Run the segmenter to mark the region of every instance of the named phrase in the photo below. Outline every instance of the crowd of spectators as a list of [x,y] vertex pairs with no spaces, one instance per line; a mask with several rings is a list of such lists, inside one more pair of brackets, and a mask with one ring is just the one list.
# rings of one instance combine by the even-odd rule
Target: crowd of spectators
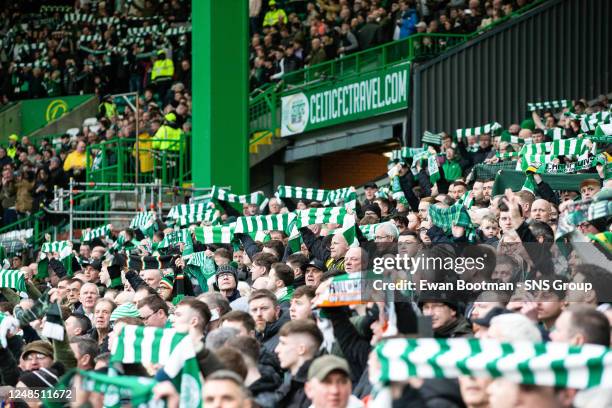
[[[372,182],[365,185],[363,200],[346,215],[360,225],[355,231],[359,246],[351,246],[342,225],[315,218],[318,223],[299,227],[300,250],[290,244],[287,230],[261,230],[269,239],[256,239],[245,233],[234,233],[232,245],[197,231],[211,222],[192,223],[178,241],[165,242],[177,233],[170,218],[153,218],[155,228],[119,228],[73,245],[69,269],[60,252],[50,252],[46,271],[46,260],[13,258],[11,268],[23,271],[29,299],[22,300],[11,288],[1,288],[3,319],[0,332],[0,384],[42,388],[32,377],[45,376],[49,387],[62,373],[75,367],[85,372],[107,373],[114,348],[128,326],[172,329],[189,335],[204,382],[201,399],[206,407],[363,407],[381,394],[376,373],[379,355],[372,351],[389,336],[446,339],[474,338],[489,340],[465,347],[486,352],[500,342],[522,342],[518,350],[525,351],[528,344],[561,343],[574,346],[571,355],[590,345],[610,347],[611,300],[610,247],[612,181],[606,168],[610,160],[610,129],[601,134],[580,133],[575,127],[584,114],[604,113],[610,104],[605,95],[594,104],[574,101],[569,108],[533,112],[533,119],[510,125],[504,135],[481,133],[478,137],[454,138],[444,134],[427,150],[436,160],[415,163],[407,156],[392,164],[392,191]],[[611,406],[610,388],[576,389],[571,386],[552,387],[546,378],[566,378],[543,364],[540,375],[518,383],[493,367],[489,372],[494,378],[461,376],[471,365],[465,363],[450,376],[441,376],[432,356],[430,374],[394,384],[387,406],[442,407],[556,407]],[[597,139],[597,146],[606,161],[577,171],[588,174],[576,185],[553,189],[536,167],[525,171],[535,185],[494,193],[495,170],[484,176],[473,176],[478,165],[494,166],[528,140],[537,145],[547,141],[546,127],[556,126],[564,131],[558,140]],[[473,285],[508,284],[508,290],[425,290],[386,292],[361,304],[343,290],[343,279],[360,279],[364,286],[377,259],[405,256],[409,266],[388,269],[391,278],[447,284],[462,281]],[[266,206],[250,201],[250,194],[226,203],[225,193],[209,203],[223,225],[264,226],[264,221],[250,223],[236,216],[284,215],[294,210],[322,209],[326,203],[310,199],[270,197]],[[155,379],[154,395],[176,408],[182,398],[163,367],[136,364],[123,366],[123,373]],[[463,273],[457,269],[416,263],[415,259],[463,259],[467,257],[486,259],[481,266],[463,264]],[[63,341],[43,335],[45,309],[66,335]],[[103,396],[99,392],[76,391],[75,398],[98,406]],[[553,286],[554,282],[592,285],[584,290]],[[441,214],[452,209],[467,214],[468,224],[463,216],[443,218]],[[541,282],[537,287],[510,286],[526,280]],[[410,350],[395,350],[395,355],[410,358]],[[48,302],[59,305],[62,314],[52,312]],[[188,251],[204,256],[196,264]],[[559,360],[553,352],[539,361]],[[589,358],[608,350],[596,347]],[[567,163],[571,154],[553,158]],[[592,211],[591,203],[607,204]],[[352,307],[340,303],[352,298]],[[398,365],[392,375],[402,374]],[[579,207],[585,214],[576,218]],[[436,182],[431,176],[442,173]]]
[[118,1],[67,1],[47,2],[43,5],[33,1],[3,1],[0,16],[0,105],[21,99],[96,93],[100,98],[108,93],[137,92],[142,93],[146,87],[153,84],[151,75],[158,50],[164,50],[176,67],[176,76],[190,89],[191,33],[190,12],[191,2],[183,0],[161,1],[156,0],[136,1]]
[[250,0],[249,9],[251,37],[250,54],[251,71],[250,76],[250,89],[256,89],[269,82],[278,80],[286,73],[368,49],[391,41],[403,39],[415,33],[470,34],[500,20],[515,11],[533,2],[532,0],[341,0],[323,0],[296,2],[277,0]]
[[[1,225],[5,226],[50,204],[54,197],[54,188],[68,188],[68,180],[72,178],[78,182],[85,182],[87,170],[115,165],[119,159],[117,154],[124,154],[123,161],[127,169],[135,170],[138,155],[139,170],[144,178],[155,171],[154,154],[179,151],[180,137],[183,141],[191,131],[191,91],[181,82],[174,81],[164,99],[159,97],[154,88],[148,87],[140,98],[137,127],[137,113],[128,107],[120,114],[113,102],[109,102],[110,108],[102,109],[95,123],[85,125],[73,134],[66,133],[56,140],[45,138],[34,140],[26,136],[9,135],[7,146],[0,146],[0,165],[2,169],[2,185],[0,191]],[[116,150],[121,144],[122,150]]]

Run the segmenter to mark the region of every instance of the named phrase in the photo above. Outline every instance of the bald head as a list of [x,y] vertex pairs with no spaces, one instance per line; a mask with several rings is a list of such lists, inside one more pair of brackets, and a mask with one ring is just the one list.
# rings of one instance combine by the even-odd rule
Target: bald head
[[546,223],[550,222],[551,208],[551,204],[547,201],[543,199],[536,199],[531,206],[531,210],[530,214],[532,219]]

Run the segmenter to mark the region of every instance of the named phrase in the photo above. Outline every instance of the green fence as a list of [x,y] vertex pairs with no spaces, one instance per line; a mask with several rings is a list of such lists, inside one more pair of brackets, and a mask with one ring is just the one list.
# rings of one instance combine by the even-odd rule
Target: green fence
[[[182,134],[180,141],[174,143],[179,144],[179,150],[157,150],[152,147],[163,140],[153,138],[141,139],[137,149],[136,139],[114,139],[87,147],[87,159],[91,166],[87,168],[85,181],[95,183],[145,183],[152,182],[156,179],[160,179],[163,186],[181,186],[191,180],[191,136]],[[139,172],[136,171],[137,155],[139,159]]]
[[314,87],[319,87],[326,82],[332,84],[340,78],[347,81],[352,77],[385,69],[401,62],[430,58],[441,53],[450,48],[467,41],[469,35],[441,34],[416,34],[405,39],[392,42],[330,61],[285,74],[279,84],[271,84],[259,90],[254,91],[251,95],[249,107],[250,134],[265,131],[275,132],[280,126],[280,115],[281,97],[284,92],[299,88],[305,90]]

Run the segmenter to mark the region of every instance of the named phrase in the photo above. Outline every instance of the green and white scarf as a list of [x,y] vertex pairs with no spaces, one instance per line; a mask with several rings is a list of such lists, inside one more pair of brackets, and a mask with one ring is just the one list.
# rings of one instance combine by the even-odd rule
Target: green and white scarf
[[171,219],[176,220],[182,217],[188,217],[194,214],[202,214],[212,209],[212,206],[210,202],[204,202],[202,203],[188,204],[184,204],[173,206],[168,213],[167,218]]
[[375,235],[376,229],[383,223],[375,223],[377,224],[360,225],[359,227],[364,237],[371,241],[375,240]]
[[601,386],[612,387],[612,350],[606,347],[595,345],[572,346],[567,344],[554,342],[542,343],[523,342],[503,343],[488,339],[435,339],[431,338],[415,339],[396,339],[381,340],[374,349],[380,364],[380,369],[375,375],[377,384],[387,384],[393,381],[403,382],[411,378],[444,378],[451,379],[463,376],[494,378],[503,378],[520,384],[581,389]]
[[435,205],[431,205],[429,208],[429,216],[433,225],[435,225],[447,232],[451,231],[451,226],[460,226],[467,229],[473,226],[472,222],[467,210],[463,204],[457,203],[447,208],[441,208]]
[[430,181],[432,185],[436,183],[440,178],[440,174],[436,155],[431,155],[428,159],[428,172],[430,177]]
[[303,199],[319,201],[325,206],[334,205],[339,205],[342,201],[347,209],[355,210],[357,196],[354,187],[347,187],[334,190],[315,189],[281,185],[279,185],[275,194],[276,198],[284,198]]
[[333,205],[340,205],[342,202],[346,209],[355,210],[356,206],[356,201],[357,197],[355,189],[351,186],[330,191],[327,199],[324,205],[328,206]]
[[81,238],[82,243],[83,242],[88,242],[93,240],[97,238],[109,236],[111,231],[110,228],[110,224],[108,224],[103,226],[88,230],[88,231],[84,232]]
[[441,141],[442,137],[444,134],[443,132],[435,134],[435,133],[429,131],[425,131],[421,139],[421,142],[426,144],[439,146],[442,142]]
[[286,214],[281,214],[261,216],[256,216],[240,217],[236,220],[235,233],[247,233],[261,231],[281,231],[288,232],[291,223],[295,217],[295,213],[284,213]]
[[314,208],[303,210],[296,210],[297,217],[296,224],[297,229],[310,225],[319,224],[342,224],[347,213],[346,209],[343,207],[327,207],[323,208]]
[[362,273],[358,272],[348,273],[336,276],[334,276],[328,289],[318,297],[318,301],[316,306],[321,308],[328,307],[334,307],[354,305],[364,303],[364,297],[365,289]]
[[81,378],[81,388],[84,390],[97,393],[104,395],[104,408],[119,408],[124,405],[121,403],[129,400],[131,406],[136,407],[154,407],[165,406],[162,400],[154,400],[153,389],[157,382],[155,379],[146,377],[108,375],[92,371],[80,370],[78,372]]
[[582,138],[572,138],[570,139],[556,140],[549,142],[526,145],[520,151],[521,156],[545,155],[546,154],[553,156],[564,155],[579,156],[590,150],[586,143],[588,139]]
[[185,333],[179,333],[173,329],[125,325],[121,331],[111,351],[110,363],[125,363],[162,364],[164,371],[180,391],[180,407],[201,407],[201,396],[202,380],[192,341],[189,335]]
[[502,125],[496,122],[491,122],[493,123],[486,124],[478,127],[461,129],[456,130],[455,133],[458,140],[460,140],[464,137],[473,136],[478,136],[482,134],[499,134],[502,128]]
[[264,207],[267,202],[266,198],[262,192],[256,192],[249,194],[243,195],[239,195],[233,194],[227,191],[216,186],[213,186],[212,192],[211,194],[212,198],[220,201],[224,201],[236,204],[253,204],[257,205],[261,208]]
[[604,111],[595,114],[589,115],[581,119],[581,128],[583,132],[591,132],[595,130],[599,124],[610,124],[612,121],[612,115],[608,112]]
[[283,198],[302,199],[318,201],[323,202],[327,201],[329,194],[329,190],[309,188],[283,185],[279,185],[275,194],[276,198]]
[[155,218],[153,212],[139,212],[132,220],[130,224],[130,228],[135,229],[139,229],[146,237],[151,237],[157,228],[157,223],[155,223]]
[[40,251],[36,277],[39,279],[43,279],[48,276],[48,263],[50,256],[57,252],[59,260],[64,266],[67,272],[68,276],[72,277],[72,260],[74,256],[72,252],[73,246],[70,241],[57,241],[53,242],[46,242],[42,244]]
[[195,227],[195,234],[196,240],[205,244],[230,244],[234,239],[234,226],[206,226],[204,227]]
[[557,127],[553,127],[555,128],[545,130],[545,134],[546,136],[553,140],[562,140],[565,134],[565,130],[563,128]]
[[391,160],[399,160],[413,157],[417,154],[422,153],[426,151],[426,148],[422,147],[418,148],[408,147],[401,147],[403,148],[397,150],[393,150],[391,153]]
[[167,248],[171,246],[180,243],[186,244],[183,250],[183,255],[187,255],[193,252],[193,244],[190,231],[187,229],[176,230],[165,235],[163,240],[158,243],[153,243],[153,249],[156,250]]
[[25,276],[23,272],[18,270],[14,270],[0,269],[0,287],[13,289],[18,292],[26,292]]
[[192,213],[178,216],[179,217],[174,220],[177,226],[186,226],[194,224],[198,224],[204,222],[208,225],[213,225],[219,223],[219,212],[215,209],[210,209],[203,212]]
[[547,109],[561,109],[566,108],[571,106],[571,100],[555,100],[551,101],[538,102],[528,103],[528,110],[533,111]]

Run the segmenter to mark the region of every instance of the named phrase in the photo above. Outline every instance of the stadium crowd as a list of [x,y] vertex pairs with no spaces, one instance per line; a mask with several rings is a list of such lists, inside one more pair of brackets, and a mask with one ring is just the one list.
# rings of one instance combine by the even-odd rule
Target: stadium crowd
[[475,0],[395,0],[391,1],[371,0],[321,0],[302,2],[290,2],[279,0],[250,0],[249,9],[251,36],[250,59],[251,66],[250,85],[253,90],[273,81],[277,81],[285,74],[309,66],[332,60],[396,40],[404,39],[415,33],[469,34],[489,26],[534,1],[531,0],[497,0],[493,1]]
[[138,92],[142,94],[146,87],[156,85],[156,71],[154,67],[158,51],[163,49],[176,67],[176,76],[185,80],[185,86],[190,87],[191,36],[189,23],[191,2],[182,0],[164,1],[90,1],[56,2],[57,6],[41,5],[36,2],[26,1],[12,2],[4,1],[0,18],[0,78],[0,106],[21,99],[96,93],[100,98],[109,93]]
[[[611,406],[608,377],[570,368],[561,373],[559,360],[542,365],[543,376],[530,376],[527,362],[516,369],[525,377],[504,375],[506,369],[487,359],[488,376],[459,361],[449,375],[432,358],[424,362],[405,348],[386,355],[385,342],[436,339],[439,348],[449,339],[476,339],[459,350],[488,351],[496,342],[544,345],[536,352],[552,360],[589,351],[600,356],[610,345],[611,302],[611,205],[609,100],[604,96],[594,104],[549,102],[532,110],[532,118],[503,130],[494,125],[424,137],[426,147],[394,151],[389,167],[389,185],[365,184],[363,200],[357,204],[354,189],[314,190],[283,186],[267,201],[261,192],[240,196],[215,188],[208,202],[176,207],[162,219],[152,212],[138,214],[127,229],[110,226],[83,231],[81,242],[54,242],[35,249],[33,258],[12,258],[10,266],[1,272],[0,383],[33,389],[65,384],[76,369],[84,390],[77,386],[76,402],[98,407],[113,385],[134,402],[166,397],[169,406],[204,406],[227,407],[361,407],[365,406],[464,407],[554,407]],[[401,279],[439,283],[469,282],[476,289],[464,291],[422,289],[369,293],[366,289],[377,260],[398,255],[415,258],[488,258],[481,268],[466,266],[464,272],[435,265],[384,271],[389,283]],[[424,376],[398,375],[401,364],[389,371],[391,358],[428,366]],[[518,160],[519,185],[496,187],[497,170],[516,169]],[[190,347],[168,348],[164,335],[177,336]],[[590,284],[584,292],[557,286],[554,282]],[[520,287],[527,279],[550,284],[552,289]],[[517,284],[505,290],[481,289],[491,283]],[[604,357],[602,366],[589,359],[593,371],[610,369]],[[196,360],[195,377],[187,377],[188,362]],[[530,160],[531,150],[548,155],[546,159]],[[195,385],[200,373],[205,380],[202,395]],[[556,170],[563,181],[547,178]]]

